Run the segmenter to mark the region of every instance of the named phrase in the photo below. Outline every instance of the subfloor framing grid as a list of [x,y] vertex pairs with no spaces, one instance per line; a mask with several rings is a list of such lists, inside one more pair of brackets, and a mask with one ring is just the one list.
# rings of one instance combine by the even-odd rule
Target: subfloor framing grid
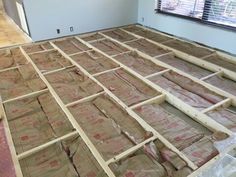
[[[46,84],[47,88],[43,90],[34,92],[29,94],[1,102],[1,117],[6,131],[7,137],[16,171],[17,177],[21,177],[23,176],[20,168],[19,161],[51,145],[79,134],[98,162],[109,177],[116,177],[109,166],[111,163],[116,162],[125,157],[133,153],[144,146],[146,144],[158,139],[167,147],[179,155],[188,165],[191,169],[196,171],[192,175],[192,176],[206,168],[221,156],[217,156],[201,167],[199,168],[180,151],[156,130],[141,118],[138,114],[134,112],[134,109],[142,105],[149,103],[166,101],[188,115],[193,119],[214,132],[223,132],[232,135],[232,131],[222,125],[206,115],[205,113],[215,109],[223,105],[236,105],[236,96],[216,87],[204,82],[204,79],[198,79],[182,71],[156,59],[162,55],[153,57],[152,57],[127,45],[126,42],[121,42],[107,35],[105,35],[103,31],[98,33],[104,38],[93,41],[95,42],[106,39],[110,40],[122,46],[128,50],[127,54],[132,51],[162,67],[167,68],[165,70],[146,77],[143,76],[115,59],[116,55],[111,56],[90,44],[93,42],[87,42],[81,38],[86,35],[74,37],[79,41],[95,51],[105,56],[118,65],[118,67],[95,74],[91,74],[84,68],[72,59],[72,56],[77,54],[89,52],[89,50],[70,55],[62,51],[55,43],[55,41],[49,41],[54,48],[46,51],[57,51],[68,60],[86,76],[102,87],[103,92],[89,96],[80,100],[67,104],[65,104],[45,77],[48,74],[66,69],[66,68],[57,69],[57,70],[46,73],[42,73],[35,63],[34,63],[29,54],[27,54],[23,47],[19,47],[21,51],[27,60],[33,67],[41,79]],[[70,112],[68,108],[70,106],[90,100],[102,94],[106,94],[116,102],[148,132],[152,132],[153,136],[138,144],[118,155],[106,161],[102,157],[96,148]],[[50,92],[73,126],[75,131],[32,149],[17,155],[15,150],[10,131],[3,104],[25,98],[29,98],[48,91]],[[147,79],[150,77],[156,75],[160,75],[171,70],[172,70],[181,75],[185,76],[215,92],[216,93],[225,97],[223,101],[216,104],[202,111],[200,111],[192,107],[159,86]],[[107,88],[95,78],[98,75],[113,71],[123,68],[128,73],[143,81],[148,86],[161,93],[160,95],[132,106],[128,106],[111,91]],[[203,66],[208,69],[216,72],[213,75],[223,72],[232,79],[236,80],[236,73],[222,67],[215,65],[193,56],[188,55],[184,53],[171,48],[164,45],[145,38],[145,39],[158,46],[164,49],[167,49],[186,60],[199,65]],[[138,38],[139,39],[144,38],[121,28],[121,30]],[[235,147],[230,147],[226,150],[230,150]],[[13,67],[7,70],[10,70],[18,67]],[[5,70],[0,71],[0,72],[4,72]],[[225,56],[227,55],[219,53]],[[142,27],[140,28],[147,29]]]

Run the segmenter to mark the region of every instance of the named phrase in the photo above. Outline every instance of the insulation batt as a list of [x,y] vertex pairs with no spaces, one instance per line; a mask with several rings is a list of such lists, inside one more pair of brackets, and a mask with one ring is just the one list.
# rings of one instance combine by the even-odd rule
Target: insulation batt
[[46,143],[51,140],[69,133],[73,131],[73,128],[69,121],[63,112],[54,99],[48,92],[39,96],[16,101],[5,104],[5,108],[7,117],[9,122],[9,125],[13,139],[14,144],[16,148],[17,154],[24,152],[42,144]]
[[67,38],[67,39],[56,41],[53,43],[64,52],[69,55],[72,54],[79,52],[90,50],[88,49],[90,48],[80,42],[75,38]]
[[137,39],[137,38],[130,34],[127,34],[129,33],[123,31],[119,29],[116,29],[116,30],[104,32],[104,34],[108,36],[121,42],[125,42],[130,41],[136,39]]
[[113,61],[106,57],[94,51],[90,51],[92,52],[84,53],[72,56],[72,59],[76,62],[81,66],[87,70],[90,74],[94,74],[108,70],[118,67],[119,65],[113,62]]
[[132,47],[153,57],[167,53],[171,52],[170,51],[163,49],[160,47],[150,42],[145,39],[141,39],[134,41],[125,43],[130,46],[131,47]]
[[227,58],[225,58],[219,55],[215,54],[216,55],[212,55],[204,59],[205,60],[218,66],[223,67],[234,72],[236,71],[236,63],[231,61],[227,60]]
[[221,108],[223,107],[219,108],[218,108],[209,112],[207,112],[207,115],[211,117],[213,119],[219,123],[223,125],[229,129],[235,132],[236,132],[236,113],[225,108]]
[[93,41],[103,39],[105,38],[101,35],[97,33],[94,34],[92,34],[80,37],[82,39],[87,42]]
[[73,102],[88,96],[98,93],[102,91],[102,88],[97,84],[89,78],[83,74],[80,70],[75,67],[63,70],[62,71],[46,75],[46,78],[55,90],[65,104]]
[[51,44],[49,42],[45,42],[45,43],[36,44],[23,46],[23,50],[24,49],[26,53],[30,53],[39,52],[47,50],[53,49],[53,45],[52,47]]
[[27,63],[27,61],[21,52],[19,48],[12,48],[14,49],[1,50],[0,53],[0,70],[6,69],[12,67],[23,65]]
[[151,80],[151,81],[160,86],[189,105],[196,108],[196,109],[201,110],[205,109],[223,100],[224,98],[209,90],[203,86],[189,79],[174,72],[169,72],[164,74],[162,75],[164,76],[155,76],[149,79]]
[[172,54],[170,54],[165,56],[159,57],[156,59],[159,60],[180,70],[193,76],[193,77],[200,78],[198,79],[211,75],[213,72],[207,70],[196,65],[186,61]]
[[141,107],[135,109],[135,112],[140,115],[143,119],[153,127],[168,140],[176,147],[181,150],[187,147],[195,142],[199,140],[204,136],[202,132],[200,132],[187,123],[177,116],[171,113],[164,109],[160,106],[156,104],[152,104],[154,105],[145,105]]
[[134,32],[136,34],[143,37],[159,43],[161,43],[165,42],[169,40],[172,40],[172,38],[164,35],[163,34],[159,34],[154,32],[150,32],[152,31],[141,29],[143,30],[141,30]]
[[197,46],[193,44],[179,40],[173,40],[175,41],[171,40],[173,41],[168,41],[165,43],[163,44],[167,46],[183,52],[194,56],[199,58],[209,55],[213,53],[212,51],[208,49],[203,47]]
[[97,41],[90,44],[102,51],[108,55],[116,55],[121,53],[126,52],[129,50],[125,48],[119,44],[108,39],[104,39],[106,40]]
[[48,52],[38,53],[30,55],[29,55],[33,61],[42,72],[45,72],[54,70],[62,68],[71,66],[72,65],[69,60],[68,60],[64,57],[57,51],[50,51]]
[[42,90],[46,88],[46,86],[36,73],[32,66],[29,64],[25,65],[23,65],[16,69],[11,70],[3,72],[0,72],[0,93],[3,101],[20,96],[28,94],[32,92],[38,91]]
[[98,76],[96,77],[105,87],[110,88],[114,88],[112,92],[125,103],[129,106],[151,98],[160,94],[148,86],[140,80],[129,74],[125,71],[122,69],[120,69],[113,72],[106,73]]
[[231,80],[221,76],[214,76],[204,81],[219,88],[236,96],[236,81]]
[[155,64],[151,61],[144,58],[140,56],[137,53],[133,52],[132,53],[120,55],[114,58],[123,64],[127,66],[137,72],[141,75],[143,76],[147,76],[164,70],[167,68],[164,68]]
[[141,142],[145,140],[146,131],[130,116],[112,101],[105,96],[99,96],[99,97],[91,101],[72,106],[70,108],[71,113],[72,113],[76,120],[86,133],[99,151],[103,156],[107,160],[123,152],[134,145]]

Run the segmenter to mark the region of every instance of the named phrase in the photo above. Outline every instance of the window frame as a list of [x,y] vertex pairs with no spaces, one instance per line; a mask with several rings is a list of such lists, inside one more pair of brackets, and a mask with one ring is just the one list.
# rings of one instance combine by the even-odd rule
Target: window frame
[[[209,12],[210,8],[207,8],[211,4],[212,0],[206,0],[203,11],[203,15],[202,18],[197,18],[189,16],[187,16],[179,14],[168,12],[161,10],[159,4],[163,3],[162,2],[162,0],[158,0],[157,4],[157,8],[155,9],[156,13],[167,15],[173,16],[175,17],[184,19],[200,23],[201,24],[207,25],[223,29],[229,30],[235,32],[236,32],[236,27],[235,27],[228,25],[218,23],[214,22],[208,21]],[[207,5],[208,3],[208,6]]]

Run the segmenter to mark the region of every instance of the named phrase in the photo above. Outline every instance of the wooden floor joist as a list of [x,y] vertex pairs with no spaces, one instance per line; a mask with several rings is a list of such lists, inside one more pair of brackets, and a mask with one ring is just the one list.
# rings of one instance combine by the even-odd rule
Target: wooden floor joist
[[[98,39],[90,41],[83,40],[83,38],[93,33],[73,37],[69,37],[77,40],[82,44],[89,48],[85,51],[81,51],[70,54],[67,54],[55,44],[56,41],[63,41],[65,38],[48,42],[54,48],[50,49],[43,47],[43,51],[27,53],[22,45],[19,47],[24,56],[33,67],[40,78],[44,82],[47,87],[46,89],[21,96],[0,103],[3,119],[1,120],[4,124],[6,133],[17,175],[17,177],[23,177],[19,162],[19,161],[32,155],[56,143],[74,136],[75,135],[79,135],[83,140],[97,161],[108,176],[109,177],[116,177],[109,165],[119,161],[134,153],[138,150],[142,148],[147,144],[156,140],[160,141],[168,148],[174,152],[185,161],[190,168],[195,172],[189,176],[192,177],[206,169],[218,159],[220,158],[221,153],[202,166],[200,168],[189,159],[183,152],[178,149],[169,141],[155,129],[150,125],[134,111],[138,107],[154,103],[159,104],[166,102],[172,105],[205,127],[214,132],[223,132],[229,135],[233,135],[233,132],[227,128],[206,115],[206,113],[222,106],[227,107],[231,105],[236,106],[236,96],[205,82],[206,79],[216,75],[224,75],[236,81],[236,72],[234,72],[206,61],[202,58],[195,57],[174,49],[165,45],[166,43],[176,39],[175,37],[163,43],[158,43],[128,31],[123,28],[116,28],[112,29],[106,30],[93,34],[101,36]],[[86,133],[81,127],[69,110],[69,107],[92,100],[104,94],[109,96],[113,100],[135,120],[148,132],[151,132],[153,136],[148,138],[142,142],[137,144],[112,158],[108,160],[105,160],[90,139]],[[75,130],[72,132],[17,155],[11,135],[4,107],[4,104],[15,101],[36,96],[49,91],[61,109],[65,114]],[[197,83],[207,88],[216,94],[224,96],[223,100],[201,111],[198,110],[187,104],[166,90],[149,80],[152,76],[160,76],[170,71],[173,71],[192,80]],[[52,73],[59,72],[72,67],[78,68],[82,73],[93,81],[103,89],[103,91],[72,102],[64,105],[64,103],[55,90],[46,78],[47,75]],[[129,106],[95,78],[98,76],[119,70],[122,69],[161,94],[133,105]],[[83,67],[71,58],[76,55],[86,53],[90,55],[91,50],[97,52],[117,64],[117,67],[99,72],[95,74],[91,74]],[[151,61],[156,65],[163,67],[164,70],[145,76],[143,76],[129,67],[118,61],[116,57],[126,54],[130,54],[131,52],[135,52],[145,59]],[[51,51],[58,51],[61,55],[73,64],[70,66],[46,72],[40,71],[38,67],[31,58],[30,55],[40,53],[48,52]],[[178,69],[157,59],[169,54],[173,54],[184,60],[202,67],[210,71],[214,73],[202,78],[196,78],[185,72]],[[126,43],[137,41],[139,39],[144,39],[159,47],[171,51],[164,54],[152,57],[128,45]],[[124,47],[127,51],[112,55],[107,54],[93,45],[95,42],[110,40]],[[136,38],[129,41],[121,42],[103,33],[114,30],[114,29],[118,29]],[[223,53],[210,49],[211,51],[227,58],[231,61],[235,58]],[[142,27],[139,28],[147,30],[166,36],[169,36],[156,31]],[[18,66],[9,68],[0,71],[2,72],[18,68]],[[236,144],[235,147],[229,147],[229,151],[236,147]],[[73,42],[72,40],[73,45],[78,46]]]

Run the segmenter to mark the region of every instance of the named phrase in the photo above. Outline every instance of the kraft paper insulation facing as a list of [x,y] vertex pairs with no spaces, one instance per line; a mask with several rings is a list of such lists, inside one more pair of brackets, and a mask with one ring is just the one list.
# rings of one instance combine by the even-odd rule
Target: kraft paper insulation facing
[[56,45],[64,52],[69,55],[72,54],[79,52],[86,51],[90,49],[85,45],[80,42],[74,38],[68,38],[66,39],[53,42],[56,44],[54,45]]
[[155,76],[149,79],[152,81],[180,99],[189,105],[199,110],[203,110],[225,99],[221,96],[211,91],[205,87],[191,80],[172,71],[165,73],[162,75]]
[[159,55],[165,54],[171,52],[168,50],[162,49],[162,48],[150,42],[145,39],[140,39],[132,42],[128,42],[126,43],[127,45],[140,51],[153,57],[155,57]]
[[182,59],[172,54],[170,54],[165,56],[159,57],[158,56],[157,60],[161,61],[178,69],[182,71],[191,75],[192,76],[200,79],[210,75],[214,73],[210,71],[193,64]]
[[26,151],[43,144],[58,137],[65,135],[73,131],[73,128],[69,121],[52,96],[48,93],[45,93],[38,96],[32,98],[28,98],[4,104],[5,108],[10,130],[11,132],[16,151],[19,154]]
[[30,64],[25,64],[27,65],[22,65],[17,68],[18,69],[7,70],[9,71],[0,72],[0,87],[1,97],[3,101],[17,97],[28,94],[33,92],[42,90],[46,88],[46,86],[40,78],[39,78],[34,69]]
[[156,141],[148,144],[146,144],[144,148],[137,151],[133,154],[119,161],[120,162],[112,163],[110,166],[112,170],[113,170],[117,177],[136,177],[141,176],[156,177],[160,177],[173,176],[171,177],[185,176],[189,175],[192,172],[190,168],[188,168],[186,164],[178,155],[167,148],[160,142]]
[[140,36],[151,40],[156,42],[161,43],[171,40],[173,40],[173,38],[172,37],[161,34],[156,33],[137,26],[130,26],[132,27],[128,27],[122,28],[127,31],[135,34]]
[[188,54],[199,58],[209,55],[213,53],[212,51],[203,47],[199,47],[194,45],[187,42],[184,42],[179,40],[176,40],[172,41],[168,41],[163,44],[167,46],[183,52]]
[[161,94],[157,92],[150,87],[145,84],[140,80],[129,74],[125,71],[122,69],[118,69],[120,70],[112,71],[98,76],[95,78],[99,81],[107,88],[111,91],[119,98],[125,103],[129,106],[133,105]]
[[61,142],[51,146],[39,152],[20,161],[24,177],[71,177],[106,177],[106,175],[93,156],[80,137],[73,137],[73,138]]
[[117,67],[119,67],[119,65],[118,65],[106,57],[94,51],[90,51],[86,53],[79,54],[72,56],[72,59],[81,66],[87,70],[90,74],[94,74],[102,72],[108,70],[113,69]]
[[103,39],[105,38],[101,35],[97,33],[83,37],[80,38],[87,42],[89,42],[97,40]]
[[132,69],[138,73],[143,76],[147,76],[164,70],[167,68],[164,68],[155,64],[151,61],[147,60],[144,58],[138,55],[137,53],[133,52],[131,53],[119,55],[115,57],[114,58],[118,61]]
[[0,51],[0,59],[1,57],[0,64],[0,70],[6,69],[8,68],[15,67],[26,64],[27,62],[27,61],[21,53],[20,49],[16,48],[12,49],[9,49]]
[[211,77],[205,80],[205,82],[206,82],[219,88],[226,91],[227,92],[232,94],[236,96],[236,82],[230,79],[228,79],[223,76],[215,76]]
[[9,146],[7,140],[5,130],[3,123],[3,122],[0,121],[0,158],[0,173],[1,177],[16,177],[16,174],[14,164],[12,158],[12,157]]
[[216,65],[223,67],[234,72],[236,71],[236,62],[228,61],[227,59],[216,54],[211,56],[210,56],[204,59],[205,60]]
[[50,46],[52,45],[48,42],[44,42],[46,43],[35,44],[33,45],[29,45],[23,46],[23,50],[24,49],[26,53],[32,53],[46,51],[54,48],[52,47],[54,46]]
[[[69,103],[68,110],[101,155],[104,161],[108,161],[152,137],[152,133],[148,131],[112,98],[105,93],[96,96],[90,97],[103,91],[102,87],[88,77],[65,57],[64,53],[86,70],[98,81],[127,106],[132,106],[162,94],[149,86],[142,79],[131,74],[108,57],[88,47],[73,37],[51,41],[64,52],[58,51],[49,42],[27,45],[22,47],[55,91],[65,105]],[[68,118],[49,91],[43,89],[47,88],[34,69],[27,61],[19,48],[0,50],[0,90],[1,98],[10,101],[3,104],[15,148],[18,155],[75,131]],[[134,108],[133,111],[166,139],[192,162],[199,167],[207,163],[219,153],[214,144],[218,139],[216,132],[211,131],[170,104],[163,97],[162,101],[153,101]],[[107,177],[105,173],[90,150],[80,136],[76,135],[59,141],[27,156],[20,160],[20,166],[25,177]],[[117,177],[185,177],[192,173],[186,162],[157,139],[148,143],[125,156],[108,165]],[[153,82],[192,107],[201,111],[227,99],[221,96],[189,78],[171,70],[148,79]],[[84,41],[88,41],[96,48],[111,56],[117,61],[144,77],[169,69],[162,67],[115,42],[97,33],[89,35],[81,37]],[[132,26],[123,29],[154,41],[176,48],[192,55],[200,56],[212,53],[210,50],[177,40],[170,41],[170,37],[145,30],[139,27]],[[155,57],[169,52],[144,39],[139,39],[119,29],[102,32],[107,36],[124,43],[148,55]],[[171,54],[155,58],[197,78],[201,78],[211,75],[213,72],[196,65]],[[205,114],[232,131],[236,131],[236,108],[232,106],[224,106],[209,111]],[[4,133],[2,122],[0,122],[0,155],[5,160],[0,159],[0,174],[7,175],[3,177],[15,177],[15,173]],[[235,94],[235,81],[227,79],[224,75],[220,76],[216,75],[203,81],[225,90],[230,93]],[[11,101],[8,100],[31,93],[35,94]],[[78,103],[72,103],[87,97],[89,98]],[[44,91],[41,93],[33,93],[37,91]],[[4,167],[4,173],[1,172]]]
[[201,128],[195,129],[196,126],[192,126],[192,123],[188,123],[181,118],[185,116],[182,114],[180,118],[172,112],[177,112],[179,111],[170,111],[167,109],[165,104],[150,104],[146,105],[136,108],[135,110],[143,119],[153,127],[176,147],[180,150],[184,152],[198,167],[202,165],[213,157],[218,154],[217,150],[214,147],[212,140],[210,136],[210,132],[206,132]]
[[209,116],[216,121],[223,125],[229,129],[234,132],[236,132],[236,111],[229,109],[231,108],[225,108],[222,107],[218,108],[207,113],[208,117]]
[[143,128],[130,116],[112,101],[105,96],[99,96],[93,100],[88,102],[76,105],[69,108],[76,120],[82,127],[83,129],[97,148],[102,155],[103,155],[104,159],[108,160],[113,157],[128,149],[136,144],[140,143],[145,140],[146,134],[147,134]]
[[100,92],[103,91],[102,88],[93,81],[83,74],[80,70],[75,67],[67,69],[61,71],[46,75],[46,78],[55,90],[65,104],[67,104],[78,100],[86,97]]
[[37,66],[42,73],[63,68],[71,66],[72,64],[64,57],[57,51],[48,51],[50,52],[37,53],[29,55],[33,61]]
[[109,36],[121,42],[125,42],[135,40],[133,39],[138,39],[134,37],[134,36],[127,33],[119,29],[116,29],[116,30],[105,32],[104,33],[104,34]]
[[121,53],[126,52],[129,50],[116,43],[108,39],[103,39],[105,40],[97,41],[96,41],[90,44],[104,52],[105,53],[109,55],[116,55]]

